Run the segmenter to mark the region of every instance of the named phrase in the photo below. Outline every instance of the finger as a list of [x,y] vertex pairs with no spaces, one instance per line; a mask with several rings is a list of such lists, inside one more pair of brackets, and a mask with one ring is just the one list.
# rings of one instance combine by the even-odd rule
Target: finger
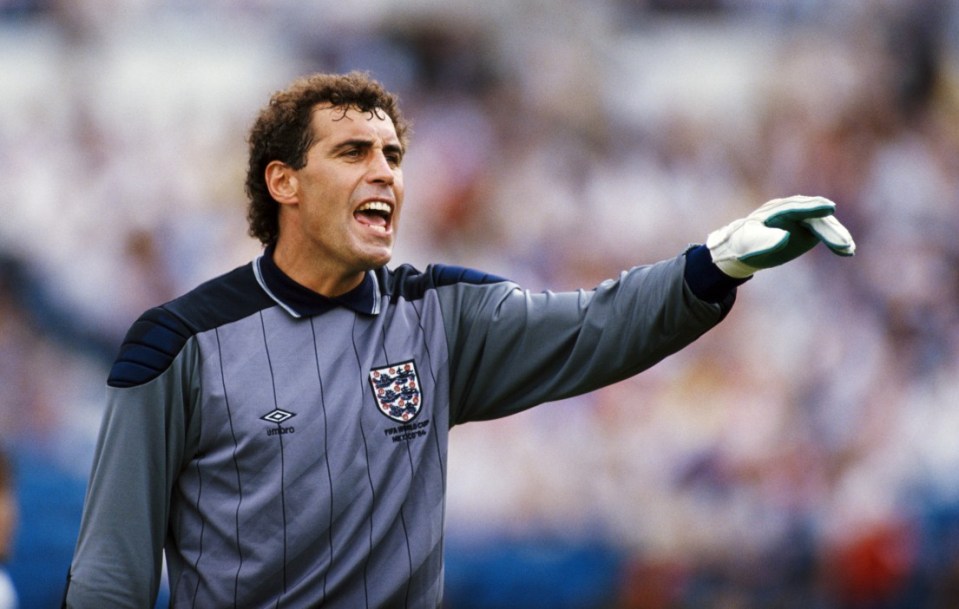
[[856,247],[852,235],[841,222],[833,216],[803,220],[803,224],[821,240],[830,250],[839,255],[846,256],[854,255]]
[[780,228],[786,228],[789,223],[802,221],[806,219],[824,217],[835,213],[836,204],[830,200],[822,197],[795,196],[771,201],[758,210],[763,214],[765,225]]

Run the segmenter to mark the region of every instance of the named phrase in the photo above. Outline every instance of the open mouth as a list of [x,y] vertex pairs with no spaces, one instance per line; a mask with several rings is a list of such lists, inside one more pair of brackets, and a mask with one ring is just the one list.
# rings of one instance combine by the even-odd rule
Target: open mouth
[[372,201],[364,204],[355,210],[354,217],[362,224],[379,231],[385,233],[389,232],[393,210],[391,205],[382,201]]

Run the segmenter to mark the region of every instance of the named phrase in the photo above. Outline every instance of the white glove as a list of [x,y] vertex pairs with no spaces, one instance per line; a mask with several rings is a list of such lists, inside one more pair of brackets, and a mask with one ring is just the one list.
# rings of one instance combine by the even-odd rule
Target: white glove
[[793,196],[769,201],[747,216],[709,234],[706,245],[710,252],[712,260],[723,273],[734,278],[747,278],[758,270],[780,265],[801,255],[821,241],[833,252],[842,256],[852,256],[855,252],[855,244],[849,231],[834,217],[835,203],[823,197]]

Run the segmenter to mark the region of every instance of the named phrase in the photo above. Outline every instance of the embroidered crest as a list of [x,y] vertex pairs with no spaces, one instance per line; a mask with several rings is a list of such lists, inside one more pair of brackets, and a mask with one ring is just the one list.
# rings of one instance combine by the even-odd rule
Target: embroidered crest
[[381,412],[392,419],[403,423],[408,422],[415,418],[420,411],[422,400],[419,382],[414,362],[412,360],[371,370],[369,377],[377,405]]

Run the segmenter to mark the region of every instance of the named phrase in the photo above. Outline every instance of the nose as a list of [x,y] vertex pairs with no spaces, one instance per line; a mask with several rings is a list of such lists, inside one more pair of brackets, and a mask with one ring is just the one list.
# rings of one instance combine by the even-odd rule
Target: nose
[[371,156],[370,166],[368,172],[368,178],[370,182],[392,185],[395,180],[394,168],[389,161],[383,151],[377,150]]

